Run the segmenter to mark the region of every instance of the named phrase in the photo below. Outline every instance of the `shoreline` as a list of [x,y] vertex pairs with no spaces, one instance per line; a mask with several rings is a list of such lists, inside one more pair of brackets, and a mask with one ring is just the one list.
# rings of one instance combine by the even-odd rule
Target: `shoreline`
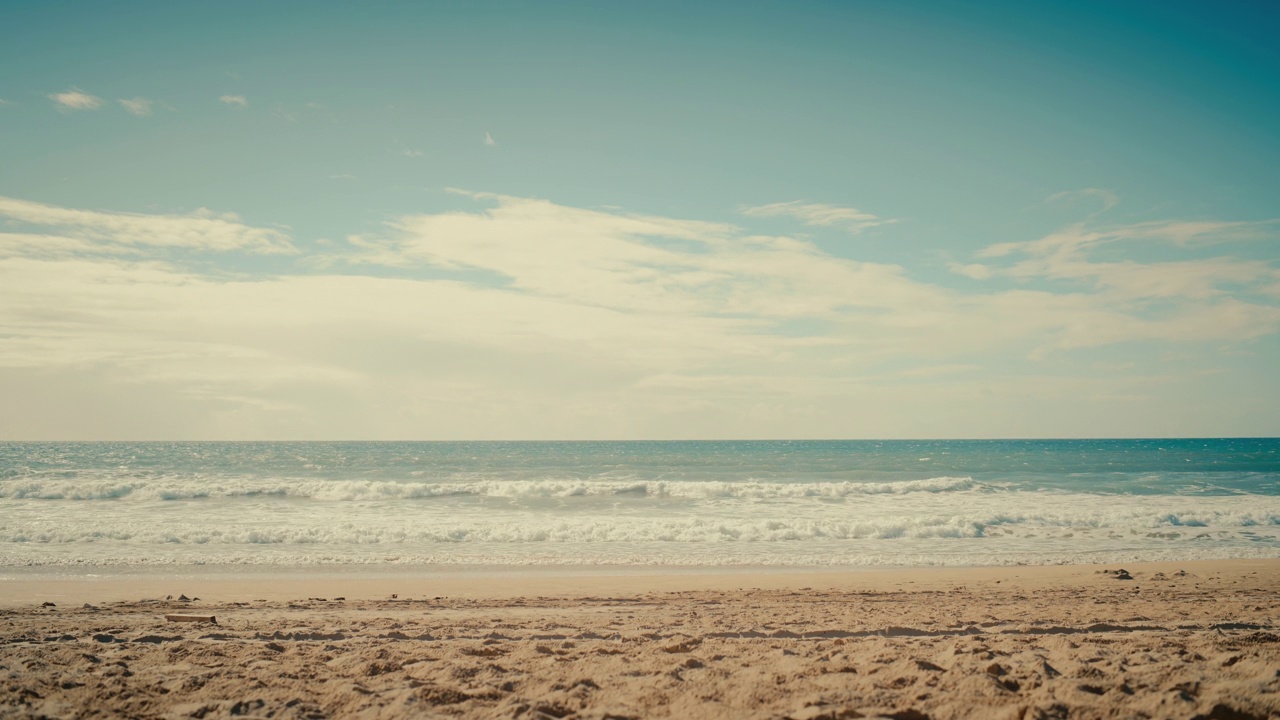
[[1280,578],[1280,559],[1231,559],[1098,564],[936,567],[845,566],[816,570],[810,567],[747,566],[678,567],[662,566],[453,566],[409,566],[381,565],[253,567],[235,566],[157,566],[75,572],[66,567],[0,568],[0,608],[20,607],[33,602],[124,602],[184,594],[214,602],[330,596],[369,600],[391,596],[499,599],[532,595],[567,598],[582,594],[634,595],[649,592],[779,590],[805,587],[828,591],[856,591],[882,589],[936,590],[964,583],[1007,583],[1006,587],[1051,588],[1070,586],[1109,570],[1125,569],[1138,576],[1184,571],[1196,574],[1261,572]]

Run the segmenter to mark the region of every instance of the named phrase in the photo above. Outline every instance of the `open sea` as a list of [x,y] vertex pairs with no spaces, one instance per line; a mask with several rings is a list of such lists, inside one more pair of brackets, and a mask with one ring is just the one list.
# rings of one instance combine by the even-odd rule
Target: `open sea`
[[541,442],[0,443],[0,567],[412,565],[807,566],[946,566],[1280,557],[1280,439],[1166,439],[1156,440]]

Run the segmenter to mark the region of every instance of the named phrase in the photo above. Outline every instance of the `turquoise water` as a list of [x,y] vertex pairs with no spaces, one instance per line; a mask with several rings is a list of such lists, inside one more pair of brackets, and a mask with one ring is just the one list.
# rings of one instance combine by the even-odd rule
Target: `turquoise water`
[[471,443],[0,443],[0,566],[49,566],[404,564],[525,565],[961,565],[1280,556],[1280,439],[1180,439],[1174,440],[589,442]]

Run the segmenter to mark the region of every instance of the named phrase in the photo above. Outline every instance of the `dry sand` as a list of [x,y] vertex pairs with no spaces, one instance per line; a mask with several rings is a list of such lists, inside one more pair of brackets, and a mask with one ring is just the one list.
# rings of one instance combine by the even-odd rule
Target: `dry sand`
[[[21,576],[0,580],[0,714],[6,717],[192,717],[807,718],[1257,718],[1280,717],[1280,560],[1130,565],[1131,580],[1088,566],[954,570],[674,574],[542,573],[447,573],[269,579],[240,578],[92,580]],[[218,624],[166,622],[165,613],[213,614]],[[183,593],[201,600],[158,599]]]

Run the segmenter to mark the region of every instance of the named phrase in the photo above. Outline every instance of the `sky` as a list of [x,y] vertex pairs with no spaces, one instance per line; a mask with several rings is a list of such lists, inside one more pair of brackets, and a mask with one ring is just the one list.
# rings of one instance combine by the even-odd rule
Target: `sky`
[[75,2],[7,0],[0,16],[0,440],[359,440],[1280,436],[1280,45],[1280,8],[1269,2],[542,2]]

